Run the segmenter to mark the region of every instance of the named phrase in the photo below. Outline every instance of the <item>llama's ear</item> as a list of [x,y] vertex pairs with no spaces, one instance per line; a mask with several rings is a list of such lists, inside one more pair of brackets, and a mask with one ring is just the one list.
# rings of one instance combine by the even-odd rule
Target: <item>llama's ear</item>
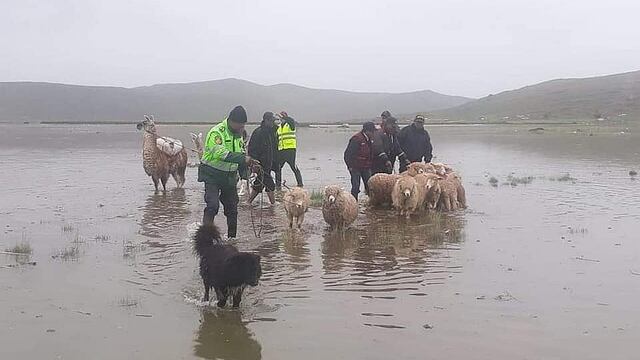
[[191,139],[195,141],[198,137],[196,134],[192,133],[190,133],[190,137],[193,138]]
[[198,139],[202,142],[203,138],[203,135],[201,131],[198,135]]
[[144,116],[145,120],[150,121],[150,120],[149,116],[145,114]]
[[150,115],[150,119],[153,123],[155,121],[154,118],[154,116],[152,115]]

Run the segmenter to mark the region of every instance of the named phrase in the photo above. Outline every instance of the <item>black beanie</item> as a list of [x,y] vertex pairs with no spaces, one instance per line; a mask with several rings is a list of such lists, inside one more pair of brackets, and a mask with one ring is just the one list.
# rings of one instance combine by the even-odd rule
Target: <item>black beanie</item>
[[229,113],[228,120],[228,121],[243,124],[247,122],[247,115],[245,109],[241,106],[237,106]]
[[266,121],[275,120],[274,118],[274,114],[271,112],[265,112],[263,115],[263,121]]
[[375,125],[373,122],[369,121],[363,124],[363,131],[368,131],[372,132],[376,130]]

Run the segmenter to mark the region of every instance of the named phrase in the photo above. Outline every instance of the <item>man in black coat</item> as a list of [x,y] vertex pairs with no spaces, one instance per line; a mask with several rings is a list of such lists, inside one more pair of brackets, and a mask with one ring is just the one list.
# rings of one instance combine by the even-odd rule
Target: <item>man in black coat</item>
[[[433,150],[429,134],[424,127],[425,119],[422,115],[417,115],[414,120],[413,124],[404,127],[400,132],[398,137],[399,139],[400,145],[406,156],[409,162],[431,162],[432,158],[432,150]],[[400,168],[400,172],[406,171],[406,165],[401,164]]]
[[399,159],[401,167],[406,166],[408,161],[405,154],[400,145],[398,138],[398,130],[397,119],[390,115],[384,116],[388,111],[384,112],[382,118],[381,129],[376,131],[373,138],[374,154],[372,169],[372,174],[381,173],[392,173],[396,158]]
[[257,176],[252,187],[249,204],[256,198],[258,194],[265,190],[271,204],[275,204],[275,183],[271,174],[278,166],[276,158],[277,152],[277,135],[275,131],[275,118],[273,112],[265,112],[260,126],[255,129],[251,136],[248,147],[248,152],[249,156],[259,161],[262,167],[253,169]]

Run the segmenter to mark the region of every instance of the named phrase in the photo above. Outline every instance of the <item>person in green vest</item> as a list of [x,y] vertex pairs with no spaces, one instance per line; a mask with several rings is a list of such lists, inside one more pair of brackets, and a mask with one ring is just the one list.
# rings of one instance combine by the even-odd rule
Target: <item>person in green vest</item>
[[277,129],[278,145],[278,159],[279,165],[276,169],[276,187],[280,189],[282,178],[282,169],[285,163],[289,165],[295,176],[297,184],[297,186],[302,187],[303,183],[301,173],[296,164],[296,152],[297,148],[296,133],[296,127],[295,120],[289,116],[285,111],[280,112],[281,122]]
[[215,126],[208,133],[204,145],[204,150],[198,170],[198,181],[205,183],[205,192],[204,197],[206,204],[202,221],[203,225],[212,225],[219,210],[219,204],[222,203],[227,221],[227,238],[235,238],[237,233],[237,210],[239,199],[236,189],[239,168],[259,166],[259,162],[246,155],[244,141],[242,135],[247,119],[246,110],[241,106],[236,106],[223,121]]

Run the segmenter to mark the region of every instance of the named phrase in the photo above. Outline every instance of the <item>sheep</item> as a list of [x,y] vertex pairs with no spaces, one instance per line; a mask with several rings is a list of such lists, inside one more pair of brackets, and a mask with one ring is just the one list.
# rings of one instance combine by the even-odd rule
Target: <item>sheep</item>
[[390,206],[392,203],[391,194],[396,181],[399,179],[400,175],[394,174],[379,173],[372,176],[368,181],[369,195],[369,205],[373,207],[377,207]]
[[420,200],[423,198],[422,191],[419,187],[417,182],[414,177],[404,175],[400,177],[395,183],[392,194],[392,199],[393,207],[399,211],[399,215],[408,217],[419,209],[421,205]]
[[441,190],[439,182],[442,178],[436,174],[428,173],[419,173],[414,178],[418,184],[419,188],[422,190],[420,195],[420,199],[421,209],[427,209],[431,210],[435,208],[439,200],[441,194]]
[[182,188],[185,182],[185,173],[188,157],[185,149],[180,141],[169,138],[158,136],[153,117],[145,115],[145,120],[137,125],[138,130],[144,129],[143,140],[143,167],[147,175],[152,177],[156,192],[158,189],[158,184],[160,181],[166,192],[166,184],[170,175],[175,179],[178,188]]
[[322,210],[324,220],[328,223],[331,229],[342,229],[347,227],[350,225],[356,220],[358,212],[358,204],[355,198],[350,193],[335,185],[325,187]]
[[466,192],[463,186],[461,177],[457,173],[453,172],[452,172],[448,174],[447,173],[447,177],[452,179],[450,180],[456,185],[456,189],[457,199],[458,203],[461,208],[467,208],[466,193]]
[[439,183],[441,190],[441,194],[438,205],[438,208],[445,211],[452,211],[458,209],[459,205],[458,200],[458,184],[453,176],[448,176],[439,181]]
[[436,174],[443,176],[454,172],[453,167],[452,169],[449,165],[442,163],[431,163],[431,165],[434,169]]
[[421,173],[436,173],[436,170],[431,163],[430,163],[413,162],[407,166],[407,170],[406,171],[401,174],[403,175],[414,176]]
[[300,229],[303,222],[305,214],[308,210],[310,203],[310,196],[307,191],[300,187],[294,187],[286,192],[283,198],[284,206],[289,222],[289,228],[294,228],[294,220],[295,218],[297,228]]

